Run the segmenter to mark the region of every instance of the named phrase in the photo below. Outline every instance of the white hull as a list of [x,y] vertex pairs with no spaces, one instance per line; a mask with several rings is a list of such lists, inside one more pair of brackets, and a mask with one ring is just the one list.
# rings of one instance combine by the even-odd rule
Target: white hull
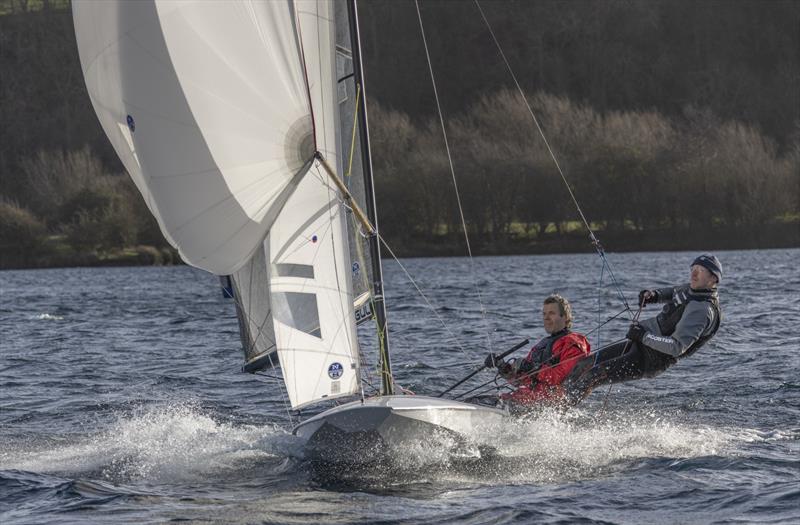
[[438,438],[444,438],[456,445],[472,444],[477,446],[488,445],[481,437],[491,434],[490,430],[498,425],[508,414],[505,410],[437,398],[418,396],[382,396],[340,405],[315,416],[300,424],[293,430],[294,434],[306,441],[313,456],[317,459],[328,461],[369,461],[374,455],[406,450]]

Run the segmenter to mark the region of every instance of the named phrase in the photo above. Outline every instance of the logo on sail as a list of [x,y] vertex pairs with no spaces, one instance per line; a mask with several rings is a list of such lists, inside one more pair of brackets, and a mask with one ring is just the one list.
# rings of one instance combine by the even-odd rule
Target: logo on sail
[[329,366],[328,370],[328,374],[330,378],[335,380],[340,378],[343,375],[344,369],[341,363],[335,362]]
[[127,115],[126,121],[129,128],[131,132],[135,132],[135,122],[132,116],[131,115]]

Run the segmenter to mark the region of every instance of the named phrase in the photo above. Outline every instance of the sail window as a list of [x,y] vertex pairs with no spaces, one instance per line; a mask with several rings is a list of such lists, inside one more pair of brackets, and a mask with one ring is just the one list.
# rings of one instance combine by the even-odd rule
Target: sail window
[[352,58],[349,50],[345,50],[338,46],[337,45],[336,56],[336,69],[338,81],[337,86],[338,103],[341,104],[348,100],[348,92],[346,79],[350,78],[352,69]]
[[273,294],[273,315],[278,321],[295,329],[316,337],[321,338],[321,333],[318,306],[316,294],[296,292],[277,292]]
[[314,279],[314,269],[312,265],[295,264],[281,263],[273,265],[273,275],[277,277],[293,277],[310,279]]

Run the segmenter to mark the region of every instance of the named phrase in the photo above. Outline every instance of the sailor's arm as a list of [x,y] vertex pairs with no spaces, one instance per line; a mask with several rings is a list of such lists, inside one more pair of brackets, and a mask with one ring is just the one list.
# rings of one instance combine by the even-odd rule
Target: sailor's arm
[[644,345],[662,353],[677,357],[684,353],[703,333],[713,320],[713,311],[708,303],[699,301],[690,301],[687,305],[681,318],[671,336],[665,336],[649,331],[644,334],[641,341]]
[[638,304],[641,306],[648,304],[662,303],[671,301],[675,291],[676,287],[666,287],[668,288],[652,289],[644,289],[639,292]]
[[676,287],[667,287],[665,288],[661,288],[653,290],[656,294],[658,303],[663,303],[671,301],[673,297]]

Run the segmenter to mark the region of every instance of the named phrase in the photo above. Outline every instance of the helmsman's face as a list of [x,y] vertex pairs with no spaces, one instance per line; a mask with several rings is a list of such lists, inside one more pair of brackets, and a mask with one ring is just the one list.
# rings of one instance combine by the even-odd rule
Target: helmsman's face
[[543,318],[543,322],[545,330],[549,335],[563,330],[566,326],[566,318],[561,315],[559,305],[557,304],[544,304],[542,310]]
[[691,288],[696,290],[703,289],[709,289],[716,283],[716,279],[710,271],[703,266],[699,265],[692,265],[690,271],[690,284]]

